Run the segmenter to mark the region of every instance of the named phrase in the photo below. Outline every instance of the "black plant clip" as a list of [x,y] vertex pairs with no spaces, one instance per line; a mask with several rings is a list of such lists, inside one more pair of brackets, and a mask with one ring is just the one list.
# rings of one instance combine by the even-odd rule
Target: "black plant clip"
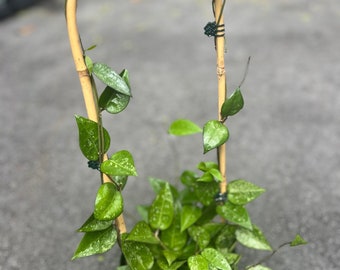
[[[217,21],[212,22],[208,22],[204,28],[204,34],[208,36],[209,37],[214,36],[215,38],[218,37],[223,37],[225,33],[225,26],[224,24],[220,24],[221,19],[225,4],[225,0],[223,2],[222,8]],[[215,0],[213,0],[212,3],[212,7],[214,15],[215,16],[216,16],[215,11]]]
[[214,197],[214,199],[216,203],[216,204],[221,205],[225,204],[225,203],[227,200],[227,193],[217,193]]
[[100,171],[100,162],[97,160],[89,160],[88,163],[88,167],[96,170]]

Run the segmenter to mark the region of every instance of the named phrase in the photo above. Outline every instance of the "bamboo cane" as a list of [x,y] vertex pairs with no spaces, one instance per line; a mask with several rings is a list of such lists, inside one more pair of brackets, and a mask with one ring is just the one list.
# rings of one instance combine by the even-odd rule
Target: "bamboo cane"
[[[83,49],[81,43],[78,29],[77,24],[76,12],[77,8],[77,0],[66,0],[65,7],[65,13],[68,33],[69,37],[70,45],[75,66],[80,82],[85,103],[87,114],[89,119],[98,122],[100,116],[99,115],[98,103],[96,99],[97,94],[93,92],[90,76],[84,60]],[[125,233],[126,229],[124,218],[122,214],[114,221],[118,230],[120,234]],[[105,174],[102,175],[103,183],[111,182],[110,178]],[[103,154],[102,160],[107,160],[107,155]]]
[[[226,98],[227,93],[226,80],[226,75],[224,58],[225,48],[225,43],[224,32],[218,34],[220,35],[215,37],[217,66],[218,93],[218,118],[221,122],[222,119],[220,113],[222,105]],[[219,169],[222,175],[223,180],[220,184],[220,193],[225,193],[227,189],[226,163],[226,144],[222,144],[218,149],[218,159]],[[224,0],[214,0],[215,20],[217,25],[223,25],[224,23],[223,9],[224,5]]]

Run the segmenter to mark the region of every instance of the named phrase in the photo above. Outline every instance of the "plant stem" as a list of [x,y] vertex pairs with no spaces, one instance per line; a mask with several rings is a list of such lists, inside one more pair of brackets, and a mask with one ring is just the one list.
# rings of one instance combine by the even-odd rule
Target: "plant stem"
[[[78,29],[77,24],[76,12],[77,6],[77,0],[66,0],[65,5],[65,11],[66,21],[72,55],[74,60],[75,66],[80,82],[85,103],[87,114],[89,119],[94,121],[98,123],[100,119],[100,114],[98,106],[98,100],[97,93],[93,89],[89,72],[87,68],[84,60],[83,49],[81,43]],[[118,232],[121,234],[126,232],[126,228],[124,218],[121,214],[115,221]],[[110,178],[107,175],[103,174],[103,183],[111,182]],[[101,154],[100,160],[107,160],[107,155],[102,153]]]
[[[224,59],[225,47],[225,43],[224,32],[218,34],[222,36],[215,37],[216,50],[217,60],[217,69],[218,91],[218,118],[220,121],[222,120],[220,112],[223,104],[226,98],[227,93],[226,78],[225,66]],[[218,149],[218,159],[219,169],[222,175],[223,179],[220,185],[220,193],[225,193],[227,189],[226,163],[226,144],[222,144]],[[215,0],[213,1],[215,13],[215,20],[217,25],[224,25],[224,18],[223,14],[224,2],[223,0]]]

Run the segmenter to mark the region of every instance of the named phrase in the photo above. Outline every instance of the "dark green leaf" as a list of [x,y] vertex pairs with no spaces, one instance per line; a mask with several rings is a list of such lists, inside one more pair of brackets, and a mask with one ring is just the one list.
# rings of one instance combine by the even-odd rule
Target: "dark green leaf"
[[221,205],[217,206],[217,213],[224,218],[229,221],[239,225],[248,229],[252,229],[252,225],[247,211],[246,208],[240,205],[235,205],[228,201],[223,205]]
[[149,222],[152,228],[157,229],[164,230],[170,227],[171,224],[173,219],[174,213],[174,203],[172,194],[170,188],[170,186],[167,182],[166,184],[160,191],[153,202],[150,208],[148,216],[149,218]]
[[174,121],[170,126],[168,131],[170,135],[171,134],[177,136],[182,136],[189,135],[202,132],[202,129],[197,125],[191,121],[186,119],[181,119]]
[[223,144],[228,140],[229,136],[229,132],[226,126],[220,122],[216,120],[210,120],[204,125],[203,130],[203,139],[204,153],[206,153],[211,150],[216,148]]
[[186,232],[181,232],[180,228],[180,224],[179,221],[175,220],[174,221],[168,229],[162,231],[161,236],[161,240],[164,245],[168,248],[174,251],[178,251],[180,250],[186,245],[188,236]]
[[112,220],[118,217],[122,213],[123,209],[123,199],[121,193],[117,189],[115,185],[111,183],[103,183],[100,187],[97,194],[95,202],[94,217],[99,220]]
[[290,244],[291,247],[302,245],[308,244],[306,243],[308,242],[304,240],[301,236],[302,235],[297,234],[294,239]]
[[188,261],[189,269],[192,270],[209,270],[209,263],[203,256],[199,255],[195,255],[190,257],[189,257]]
[[97,47],[97,45],[93,45],[89,47],[84,51],[88,51],[92,50]]
[[261,250],[266,250],[271,251],[272,249],[261,230],[256,226],[253,223],[253,229],[251,230],[243,228],[241,228],[237,229],[236,233],[236,237],[238,241],[239,242],[243,245],[250,248]]
[[217,164],[214,162],[200,162],[197,166],[198,169],[204,172],[207,172],[212,169],[218,169],[218,164]]
[[81,232],[90,232],[103,230],[109,227],[110,226],[112,226],[112,221],[110,220],[106,221],[100,220],[95,219],[94,214],[92,214],[82,226],[76,231]]
[[181,182],[186,186],[190,186],[196,181],[197,177],[197,176],[194,172],[186,170],[186,171],[183,172],[180,178]]
[[[86,118],[76,115],[75,117],[78,126],[79,136],[79,145],[82,152],[87,159],[94,161],[98,160],[99,156],[99,149],[98,124],[95,122]],[[106,129],[103,128],[104,142],[104,152],[108,151],[110,144],[110,137]]]
[[146,270],[151,269],[154,263],[154,258],[150,250],[147,246],[147,245],[142,243],[129,241],[123,241],[122,246],[122,250],[125,257],[127,261],[129,266],[134,270]]
[[208,246],[208,245],[210,241],[210,234],[203,227],[199,226],[192,226],[188,228],[188,232],[192,239],[197,243],[201,250]]
[[126,241],[134,241],[152,244],[157,244],[160,242],[159,241],[155,236],[151,229],[147,223],[143,221],[141,221],[136,224],[126,239]]
[[236,241],[236,237],[235,232],[236,234],[237,226],[235,225],[231,225],[227,224],[229,225],[225,225],[223,229],[219,232],[215,239],[215,247],[219,250],[227,250],[227,252],[231,252],[233,247],[234,247]]
[[219,191],[219,184],[216,182],[207,182],[209,183],[203,182],[198,182],[194,184],[194,192],[198,199],[203,205],[207,206],[212,203],[214,202],[214,198],[215,196]]
[[115,72],[108,66],[106,64],[98,63],[94,63],[93,66],[93,74],[106,85],[109,86],[118,92],[126,95],[131,96],[130,88],[129,87],[126,83],[124,79]]
[[243,97],[241,93],[240,88],[237,88],[232,94],[223,104],[221,108],[221,114],[222,118],[223,118],[234,115],[240,111],[243,107],[244,106],[244,102]]
[[101,171],[109,175],[120,176],[126,176],[130,175],[132,176],[136,176],[137,174],[134,164],[134,161],[132,156],[128,151],[124,150],[117,152],[111,156],[109,160],[104,161],[101,165]]
[[111,249],[116,242],[117,238],[117,234],[112,225],[106,229],[99,231],[85,233],[85,234],[78,246],[72,258],[72,260],[77,258],[103,253]]
[[111,175],[112,180],[119,186],[119,190],[123,190],[127,182],[128,178],[129,177],[125,175],[123,176]]
[[202,214],[202,213],[201,209],[195,206],[187,205],[188,206],[183,206],[182,209],[180,217],[181,219],[181,225],[180,227],[182,232],[185,230],[193,224],[199,219]]
[[151,206],[140,205],[138,207],[137,205],[137,210],[142,219],[146,222],[148,222],[148,214],[150,207]]
[[239,205],[244,205],[255,199],[259,196],[264,192],[265,192],[265,189],[259,187],[254,184],[251,183],[241,179],[237,180],[235,180],[230,182],[228,186],[228,200],[234,204]]
[[176,199],[179,195],[179,194],[177,190],[174,186],[170,184],[166,181],[161,179],[155,178],[149,178],[149,181],[150,185],[155,193],[157,194],[159,193],[161,189],[163,189],[166,184],[169,184],[172,194]]
[[201,255],[209,262],[209,266],[215,268],[223,270],[232,270],[228,262],[220,252],[215,249],[211,248],[207,248],[202,251]]
[[127,106],[130,100],[130,96],[123,94],[120,93],[108,86],[104,89],[104,90],[102,94],[100,95],[99,102],[98,101],[100,108],[101,108],[112,114],[116,114],[119,113],[124,110]]

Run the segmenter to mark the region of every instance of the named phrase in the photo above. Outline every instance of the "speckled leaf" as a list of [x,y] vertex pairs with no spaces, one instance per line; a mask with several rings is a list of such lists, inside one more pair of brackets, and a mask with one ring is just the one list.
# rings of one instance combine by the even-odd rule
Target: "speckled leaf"
[[77,231],[80,232],[88,232],[104,230],[105,229],[112,225],[112,221],[110,220],[106,221],[100,220],[95,219],[94,214],[92,214],[86,221]]
[[122,176],[126,176],[130,175],[132,176],[136,176],[137,174],[134,164],[134,161],[132,156],[128,151],[124,150],[117,152],[111,156],[109,160],[104,161],[101,165],[101,171],[109,175]]
[[261,188],[256,185],[241,179],[231,181],[228,186],[228,198],[233,204],[240,205],[244,205],[255,199],[265,192],[265,189]]
[[170,227],[171,224],[173,220],[174,212],[173,197],[170,188],[170,186],[167,182],[166,184],[160,191],[153,202],[149,210],[148,216],[149,218],[149,222],[152,228],[157,229],[164,230]]
[[209,263],[203,256],[199,255],[195,255],[190,257],[189,257],[188,261],[188,265],[190,270],[209,270]]
[[202,132],[202,129],[196,124],[189,120],[185,119],[178,119],[171,124],[168,131],[170,135],[171,134],[177,136],[182,136],[189,135]]
[[139,222],[138,222],[131,231],[126,239],[126,241],[134,241],[152,244],[157,244],[160,242],[159,241],[155,236],[151,229],[147,223],[143,221]]
[[229,221],[248,229],[252,229],[252,225],[247,211],[246,208],[240,205],[235,205],[228,201],[223,205],[221,205],[217,206],[217,213],[224,218]]
[[103,183],[100,187],[97,193],[95,202],[94,217],[99,220],[113,220],[121,214],[123,210],[123,199],[121,193],[117,189],[115,185],[111,183]]
[[72,260],[77,258],[89,256],[91,255],[103,253],[111,249],[116,242],[117,238],[117,233],[113,226],[111,226],[107,228],[107,229],[99,231],[85,233],[85,234],[78,246],[72,258]]
[[240,88],[237,88],[231,95],[223,104],[221,108],[221,114],[222,118],[223,118],[234,115],[240,111],[243,107],[244,106],[244,102],[242,94],[240,90]]
[[94,63],[93,66],[93,74],[100,80],[105,84],[116,90],[118,92],[126,95],[131,96],[130,88],[129,87],[126,83],[124,79],[114,71],[108,66],[106,64],[98,63]]
[[203,227],[197,226],[192,226],[188,228],[188,230],[189,234],[192,238],[198,245],[201,248],[199,249],[203,249],[208,246],[208,245],[210,241],[210,234]]
[[[79,133],[79,145],[82,152],[85,157],[89,160],[96,161],[99,157],[99,151],[98,128],[98,124],[95,122],[86,118],[77,115],[75,116],[77,124]],[[103,127],[104,143],[104,152],[108,151],[110,144],[110,137],[106,129]]]
[[215,249],[211,248],[207,248],[202,251],[201,255],[209,262],[209,266],[215,269],[227,270],[231,270],[232,269],[229,264],[227,260],[225,258],[220,252]]
[[253,225],[253,229],[251,230],[243,228],[241,228],[237,229],[236,233],[236,237],[238,241],[239,242],[243,245],[250,248],[261,250],[266,250],[271,251],[272,249],[262,232],[257,226]]
[[223,144],[228,140],[229,136],[229,132],[226,126],[220,122],[216,120],[210,120],[204,125],[203,130],[203,141],[204,153],[206,153],[211,150],[216,148]]
[[188,236],[186,232],[181,232],[180,227],[180,223],[177,219],[173,221],[173,222],[170,226],[170,227],[165,230],[162,231],[161,236],[161,242],[168,248],[174,251],[178,251],[180,250],[186,245]]
[[85,58],[85,63],[88,70],[90,74],[92,73],[93,69],[93,63],[90,57],[86,55]]
[[198,182],[193,185],[194,187],[194,192],[198,199],[202,204],[206,206],[214,202],[214,196],[218,193],[219,189],[219,184],[216,182],[207,182],[209,183],[203,182]]
[[181,225],[180,227],[182,232],[192,225],[193,224],[199,219],[202,214],[202,213],[201,209],[195,206],[188,205],[182,207],[180,218],[181,218]]
[[136,270],[146,270],[151,269],[154,263],[154,258],[150,250],[147,246],[147,245],[142,243],[129,241],[123,241],[122,246],[122,250],[125,257],[131,269]]
[[102,94],[100,95],[99,102],[98,102],[101,109],[103,109],[112,114],[116,114],[119,113],[125,109],[129,103],[130,99],[130,96],[123,94],[120,93],[108,86],[104,89],[104,90]]

